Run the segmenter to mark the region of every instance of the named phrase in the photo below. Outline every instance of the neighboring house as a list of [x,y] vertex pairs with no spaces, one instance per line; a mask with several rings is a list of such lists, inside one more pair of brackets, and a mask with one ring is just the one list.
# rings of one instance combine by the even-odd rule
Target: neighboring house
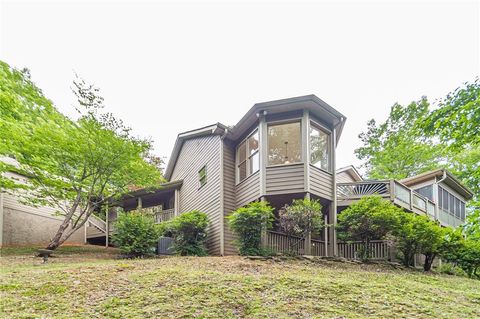
[[[34,207],[22,203],[19,196],[5,192],[0,192],[0,247],[15,246],[38,245],[44,245],[48,244],[55,234],[64,218],[57,214],[58,210],[52,207],[44,207],[46,206]],[[86,240],[85,229],[82,229],[74,233],[66,242],[68,244],[84,244]],[[27,180],[24,176],[9,172],[5,175],[18,181]],[[15,163],[12,159],[6,158],[0,158],[0,160],[9,162],[11,164]]]
[[[336,148],[346,120],[345,116],[314,95],[255,104],[233,128],[219,123],[179,134],[165,172],[167,182],[154,191],[138,190],[117,204],[127,211],[138,208],[147,208],[156,212],[157,221],[167,220],[178,214],[193,210],[199,210],[207,213],[209,220],[207,247],[210,253],[216,255],[235,255],[234,237],[227,224],[226,216],[236,209],[254,201],[266,200],[277,210],[296,199],[307,197],[319,200],[322,204],[324,217],[327,224],[335,224],[338,213],[365,195],[377,194],[412,212],[427,215],[446,226],[456,226],[464,222],[465,214],[465,202],[472,197],[472,193],[445,170],[439,170],[403,180],[365,181],[353,166],[336,169]],[[298,238],[298,252],[320,255],[334,255],[353,256],[355,248],[344,243],[337,243],[335,229],[331,226],[309,242]],[[280,232],[272,231],[267,233],[264,244],[278,251],[289,247],[288,238]],[[384,243],[378,243],[376,250],[379,257],[387,253]],[[115,218],[115,213],[110,213],[110,222]],[[441,204],[437,206],[437,197]]]

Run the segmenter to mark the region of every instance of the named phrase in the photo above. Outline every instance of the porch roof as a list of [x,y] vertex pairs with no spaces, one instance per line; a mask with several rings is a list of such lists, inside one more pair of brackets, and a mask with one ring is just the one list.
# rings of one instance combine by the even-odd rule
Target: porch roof
[[121,205],[126,201],[130,199],[134,199],[145,196],[150,195],[159,195],[173,191],[180,188],[183,184],[183,180],[175,180],[177,181],[172,181],[160,184],[156,187],[150,188],[145,188],[133,191],[127,194],[123,195],[120,199],[114,200],[110,203],[113,205]]

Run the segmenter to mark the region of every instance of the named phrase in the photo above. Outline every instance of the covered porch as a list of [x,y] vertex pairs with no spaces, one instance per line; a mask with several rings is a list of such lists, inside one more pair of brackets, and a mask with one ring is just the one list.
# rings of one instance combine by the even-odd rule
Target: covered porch
[[92,243],[109,245],[111,235],[115,230],[115,223],[120,212],[127,212],[135,210],[140,210],[153,216],[157,224],[171,219],[179,214],[179,192],[182,185],[182,181],[174,181],[159,185],[159,187],[152,189],[142,189],[134,191],[117,200],[112,200],[108,206],[104,220],[95,216],[91,216],[87,224],[85,237],[87,242]]

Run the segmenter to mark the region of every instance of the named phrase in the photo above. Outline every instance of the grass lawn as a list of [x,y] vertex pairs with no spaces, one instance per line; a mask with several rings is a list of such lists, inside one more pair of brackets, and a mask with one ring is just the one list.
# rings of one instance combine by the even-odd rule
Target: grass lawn
[[315,263],[299,260],[291,260],[282,262],[249,260],[241,257],[174,257],[140,260],[115,260],[116,251],[112,249],[85,247],[67,247],[62,249],[46,264],[41,264],[41,259],[32,257],[35,249],[2,249],[0,295],[0,318],[7,318],[293,318],[480,318],[480,282],[464,278],[432,274],[426,275],[420,272],[396,270],[380,265],[359,265],[330,262]]

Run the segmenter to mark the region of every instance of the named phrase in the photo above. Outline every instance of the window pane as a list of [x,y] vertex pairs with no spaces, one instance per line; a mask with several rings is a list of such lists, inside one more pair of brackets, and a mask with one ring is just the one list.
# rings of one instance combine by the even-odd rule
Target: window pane
[[200,186],[204,186],[202,185],[206,184],[207,180],[206,171],[206,166],[205,166],[201,168],[199,172],[199,178]]
[[237,153],[238,151],[238,157],[239,163],[240,163],[246,160],[246,144],[244,141],[238,148]]
[[452,214],[454,214],[454,196],[450,194],[449,195],[449,212]]
[[254,154],[258,149],[259,142],[257,141],[259,140],[258,135],[258,131],[248,138],[248,155],[250,156]]
[[460,202],[458,198],[455,198],[455,216],[458,218],[460,218],[461,213],[460,212]]
[[441,188],[439,186],[438,191],[438,200],[437,202],[440,208],[443,208],[443,193]]
[[268,164],[271,165],[295,163],[301,161],[301,137],[300,122],[295,122],[286,124],[272,125],[268,126]]
[[246,178],[247,174],[246,166],[246,162],[241,163],[238,167],[239,171],[239,180],[241,181]]
[[461,202],[461,219],[464,220],[465,220],[465,203]]
[[448,211],[448,192],[443,189],[442,188],[443,198],[443,209],[446,211]]
[[321,168],[325,170],[329,170],[329,135],[325,132],[313,126],[310,126],[310,160],[311,164],[317,167]]
[[428,198],[429,199],[433,201],[433,186],[431,185],[427,185],[429,186],[426,186],[419,188],[414,191],[416,191],[421,195]]
[[257,151],[250,159],[250,170],[249,175],[250,175],[258,171],[259,169],[259,154]]

